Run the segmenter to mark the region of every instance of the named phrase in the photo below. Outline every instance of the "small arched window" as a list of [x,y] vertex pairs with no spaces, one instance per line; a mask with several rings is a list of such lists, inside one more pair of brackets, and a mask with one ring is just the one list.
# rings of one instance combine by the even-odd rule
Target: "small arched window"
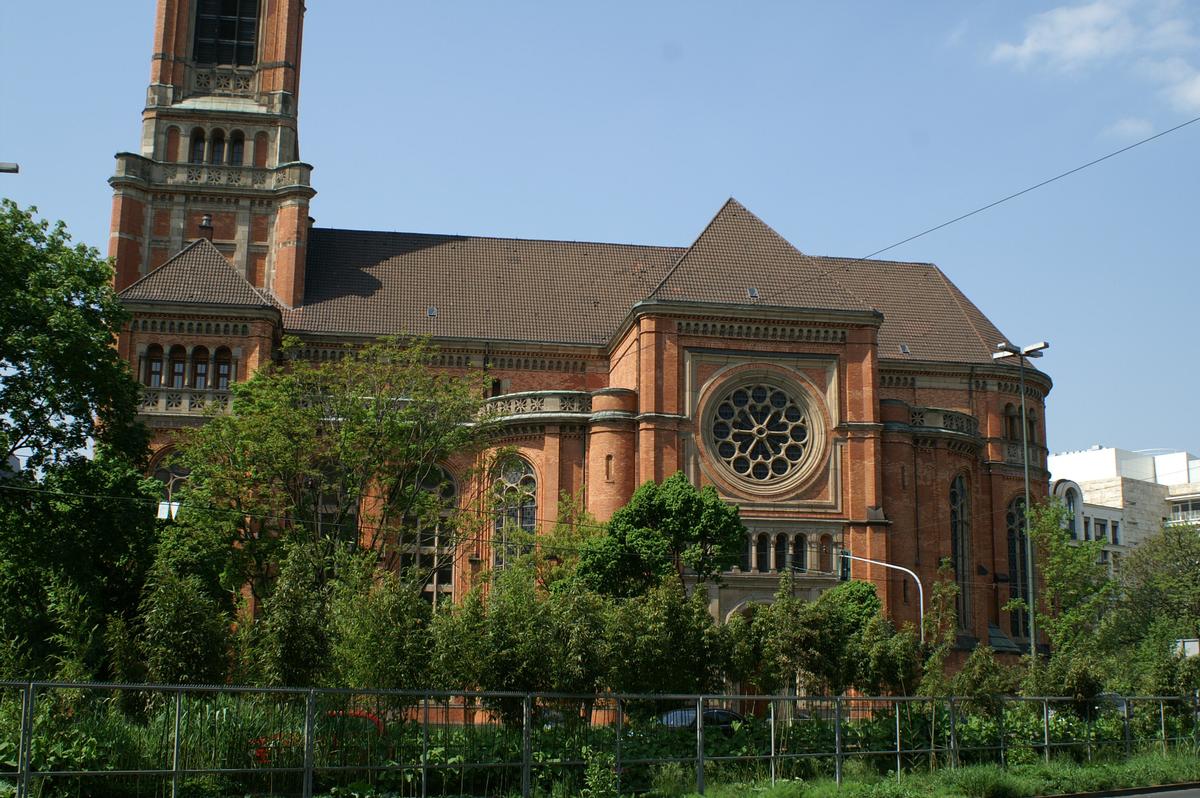
[[788,539],[785,534],[779,534],[775,536],[774,551],[774,567],[776,571],[781,572],[788,570],[788,556],[789,550]]
[[[1028,542],[1025,530],[1026,515],[1024,497],[1018,496],[1009,503],[1006,513],[1009,565],[1009,588],[1010,600],[1020,598],[1029,602],[1028,573],[1026,567],[1028,552]],[[1011,612],[1010,625],[1011,632],[1014,637],[1027,638],[1029,633],[1028,610],[1015,610]]]
[[537,480],[532,466],[523,458],[512,454],[498,464],[493,485],[495,504],[493,546],[493,559],[496,569],[502,568],[506,562],[529,545],[536,528],[537,498]]
[[1009,440],[1020,440],[1020,423],[1019,414],[1016,408],[1011,402],[1005,405],[1004,414],[1005,424],[1004,433],[1004,437]]
[[209,157],[210,164],[223,164],[225,156],[225,133],[221,130],[217,130],[213,132]]
[[243,131],[237,130],[231,134],[229,142],[228,164],[235,166],[241,166],[244,160],[245,142],[245,137]]
[[164,369],[163,360],[164,354],[163,349],[160,345],[156,344],[149,347],[146,354],[145,365],[145,370],[143,380],[147,386],[156,388],[163,386],[163,377]]
[[1066,513],[1065,523],[1071,539],[1077,539],[1078,535],[1076,518],[1078,507],[1078,497],[1076,491],[1072,488],[1068,488],[1064,494],[1065,513]]
[[169,356],[169,388],[181,388],[185,387],[186,381],[186,368],[187,362],[186,351],[182,346],[176,345],[171,348]]
[[959,627],[965,629],[969,628],[970,596],[971,507],[967,481],[964,475],[959,474],[951,483],[949,497],[951,544],[951,559],[958,591],[956,606]]
[[758,534],[756,541],[756,570],[761,573],[767,573],[770,569],[770,556],[771,550],[770,537],[766,534]]
[[832,537],[829,535],[823,535],[820,539],[819,567],[822,572],[832,573],[833,568],[833,548]]
[[1027,439],[1029,443],[1036,443],[1038,440],[1038,425],[1036,415],[1031,411],[1027,413]]
[[191,134],[189,154],[189,162],[197,164],[203,163],[205,159],[205,133],[203,129],[199,128],[195,128]]
[[225,347],[220,347],[216,352],[214,357],[215,373],[213,379],[213,387],[218,390],[228,390],[230,386],[237,379],[230,350]]
[[209,353],[207,349],[201,346],[194,349],[192,353],[192,375],[191,384],[194,389],[201,390],[207,390],[209,387]]
[[795,536],[793,543],[792,562],[792,570],[803,571],[807,571],[808,551],[808,545],[807,536],[803,534],[799,534]]

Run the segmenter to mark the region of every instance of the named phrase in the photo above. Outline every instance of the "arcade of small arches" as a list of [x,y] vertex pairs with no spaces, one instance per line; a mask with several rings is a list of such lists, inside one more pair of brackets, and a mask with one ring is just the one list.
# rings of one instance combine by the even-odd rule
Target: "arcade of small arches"
[[252,166],[263,169],[267,166],[269,151],[269,136],[265,130],[254,131],[250,137],[241,129],[226,130],[220,127],[194,126],[188,134],[186,149],[181,149],[182,132],[178,126],[171,126],[166,130],[165,161],[179,163],[204,164],[216,166]]
[[204,346],[186,347],[178,344],[172,345],[168,348],[156,343],[148,346],[140,358],[138,373],[141,382],[149,388],[163,388],[225,391],[237,380],[238,362],[229,347],[221,346],[211,350]]
[[818,535],[808,532],[751,532],[747,538],[740,566],[741,573],[821,572],[819,573],[834,573],[835,537],[829,533]]

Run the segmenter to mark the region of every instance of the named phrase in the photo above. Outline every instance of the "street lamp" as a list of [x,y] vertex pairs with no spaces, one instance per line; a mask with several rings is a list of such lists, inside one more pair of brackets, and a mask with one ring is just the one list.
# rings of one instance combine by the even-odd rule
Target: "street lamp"
[[1043,356],[1041,352],[1049,347],[1048,341],[1041,341],[1022,348],[1014,346],[1007,342],[997,344],[997,351],[992,354],[994,360],[1017,357],[1019,364],[1021,408],[1022,444],[1023,455],[1025,520],[1025,565],[1028,594],[1028,619],[1031,660],[1036,661],[1036,643],[1034,601],[1034,581],[1032,544],[1030,532],[1030,492],[1029,469],[1028,430],[1026,411],[1025,376],[1025,358],[1039,358]]

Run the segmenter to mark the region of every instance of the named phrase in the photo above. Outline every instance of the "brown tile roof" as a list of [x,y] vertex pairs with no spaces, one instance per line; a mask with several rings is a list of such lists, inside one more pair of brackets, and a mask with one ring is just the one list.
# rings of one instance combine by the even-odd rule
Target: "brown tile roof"
[[806,256],[731,197],[653,292],[652,298],[665,301],[691,301],[748,304],[764,306],[829,310],[868,311],[870,307],[837,283],[836,277],[817,259]]
[[[325,229],[310,231],[304,304],[296,309],[282,308],[284,327],[293,332],[356,336],[423,334],[444,338],[599,345],[607,344],[633,306],[643,300],[754,305],[880,312],[879,353],[884,360],[991,363],[991,351],[1004,336],[933,264],[807,256],[731,198],[689,248]],[[207,240],[199,240],[120,294],[125,300],[249,306],[279,306],[250,285]],[[748,287],[758,290],[757,302],[746,295]]]
[[632,306],[651,291],[682,251],[675,248],[577,242],[317,229],[310,232],[304,305],[285,313],[285,326],[291,330],[359,335],[424,334],[440,337],[587,344],[605,344]]
[[229,262],[209,240],[201,238],[194,241],[166,262],[120,292],[119,297],[124,301],[251,307],[276,307],[276,303],[251,285]]

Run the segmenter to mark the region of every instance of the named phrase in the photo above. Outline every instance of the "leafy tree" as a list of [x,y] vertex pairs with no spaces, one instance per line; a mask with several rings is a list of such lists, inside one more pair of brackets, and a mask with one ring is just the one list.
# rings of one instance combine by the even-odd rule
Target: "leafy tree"
[[142,605],[140,649],[143,654],[147,678],[155,683],[224,683],[228,667],[231,616],[209,592],[198,575],[161,570],[154,573]]
[[35,209],[23,210],[10,200],[0,201],[0,320],[0,452],[5,462],[18,451],[27,455],[26,468],[39,469],[78,456],[90,440],[138,463],[145,457],[146,433],[135,420],[140,392],[114,345],[115,335],[127,318],[111,287],[112,270],[92,247],[73,245],[63,223],[50,224],[33,216]]
[[434,614],[431,623],[432,650],[431,677],[434,685],[443,689],[482,690],[491,653],[487,638],[487,615],[481,586],[477,586],[456,604],[442,603]]
[[[436,372],[428,365],[433,351],[423,340],[408,344],[392,340],[371,346],[339,361],[317,363],[295,360],[262,369],[236,388],[232,414],[212,417],[205,425],[182,436],[177,457],[191,471],[184,503],[229,528],[253,593],[259,598],[269,592],[273,564],[280,556],[279,548],[292,540],[308,541],[324,563],[334,566],[333,554],[341,545],[359,545],[415,588],[431,578],[432,568],[417,568],[414,558],[403,556],[418,543],[419,528],[437,523],[447,545],[456,525],[471,515],[455,513],[443,481],[441,464],[482,444],[490,426],[480,422],[481,376],[457,377]],[[323,570],[320,581],[334,575]]]
[[627,505],[618,510],[609,521],[607,534],[587,541],[580,556],[577,576],[587,587],[607,595],[622,597],[642,595],[674,573],[682,584],[685,571],[690,571],[701,582],[714,579],[737,562],[747,534],[736,507],[721,500],[712,486],[697,490],[681,471],[661,483],[647,482],[637,489]]
[[401,581],[395,573],[377,568],[373,555],[342,553],[341,557],[347,561],[338,570],[339,578],[331,584],[330,615],[330,646],[331,680],[334,687],[410,689],[428,684],[430,607],[413,587]]
[[957,634],[957,601],[960,590],[954,575],[953,566],[948,559],[943,559],[938,568],[936,582],[931,586],[930,597],[924,621],[925,635],[923,674],[917,689],[918,695],[933,696],[943,696],[949,694],[950,688],[947,664],[956,642]]
[[266,684],[290,686],[312,686],[321,684],[328,670],[330,658],[330,629],[328,608],[331,588],[324,575],[329,567],[320,548],[306,541],[293,541],[288,546],[279,567],[279,575],[271,593],[264,601],[261,618],[254,621],[257,628],[257,655],[260,661]]
[[1149,537],[1122,559],[1119,580],[1121,596],[1109,631],[1114,644],[1127,643],[1137,639],[1142,632],[1165,620],[1173,621],[1175,637],[1200,637],[1200,527],[1192,525],[1169,525]]

